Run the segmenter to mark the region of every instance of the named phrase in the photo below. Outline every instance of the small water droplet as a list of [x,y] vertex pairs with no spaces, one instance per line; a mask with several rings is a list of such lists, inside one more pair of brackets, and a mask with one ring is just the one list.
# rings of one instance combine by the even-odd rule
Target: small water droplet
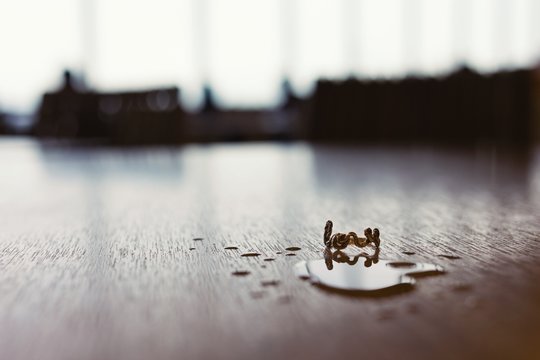
[[192,247],[188,249],[191,251],[192,250],[196,250],[194,249],[196,248]]
[[276,252],[276,254],[283,254],[281,253],[283,252],[280,251]]
[[440,254],[437,256],[441,257],[446,258],[448,259],[453,260],[461,259],[461,257],[453,255]]
[[402,253],[406,255],[415,255],[416,253],[412,251],[403,251]]
[[238,247],[234,246],[227,246],[229,247],[225,247],[224,249],[229,250],[238,250]]
[[271,261],[275,261],[275,259],[273,258],[265,258],[264,261],[270,262]]
[[294,266],[294,273],[303,280],[307,280],[310,278],[310,274],[306,265],[306,263],[307,262],[303,261],[298,263]]
[[261,255],[260,253],[250,252],[249,253],[245,253],[240,256],[244,257],[256,257]]
[[278,280],[269,280],[267,281],[261,281],[261,285],[264,287],[274,286],[278,286],[280,283],[280,281]]
[[[410,290],[415,282],[414,275],[421,275],[436,274],[444,272],[443,268],[437,265],[399,261],[379,260],[378,253],[374,255],[360,254],[351,260],[345,253],[338,251],[333,253],[325,251],[325,259],[320,260],[302,261],[295,266],[295,272],[301,279],[308,279],[314,284],[326,290],[336,291],[350,295],[389,295],[398,291]],[[360,257],[367,258],[362,262],[358,261]]]
[[204,239],[200,237],[196,237],[198,238],[193,238],[193,241],[201,241]]
[[297,251],[302,249],[299,247],[291,246],[293,247],[288,247],[284,250],[291,251]]
[[396,268],[412,268],[416,266],[416,264],[411,262],[389,262],[385,265]]
[[287,253],[286,256],[296,256],[296,254],[292,253]]
[[246,276],[250,274],[250,272],[249,271],[245,271],[239,270],[241,271],[236,271],[232,272],[232,275],[237,276]]

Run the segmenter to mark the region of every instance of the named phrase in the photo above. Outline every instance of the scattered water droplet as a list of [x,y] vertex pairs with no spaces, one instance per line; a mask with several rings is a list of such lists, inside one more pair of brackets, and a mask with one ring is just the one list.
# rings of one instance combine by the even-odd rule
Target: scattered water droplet
[[287,253],[286,256],[296,256],[296,254],[292,253]]
[[401,261],[397,262],[391,261],[393,262],[389,262],[385,265],[395,268],[412,268],[416,266],[416,264],[411,262],[405,262]]
[[250,273],[251,272],[247,271],[239,270],[241,271],[236,271],[232,272],[232,275],[237,276],[246,276],[250,274]]
[[201,241],[204,239],[200,237],[196,237],[198,238],[193,238],[193,241]]
[[412,251],[403,251],[402,253],[406,255],[415,255],[416,253]]
[[359,262],[340,260],[339,262],[326,259],[306,261],[302,261],[295,266],[295,274],[304,279],[308,279],[314,284],[328,290],[335,290],[349,294],[364,295],[389,295],[388,290],[406,290],[411,289],[416,280],[410,275],[435,274],[445,272],[441,266],[430,264],[384,260],[380,260],[376,257],[370,256],[362,256],[371,261]]
[[276,254],[283,254],[281,253],[283,252],[280,251],[276,252]]
[[260,253],[250,252],[249,253],[245,253],[240,256],[244,257],[256,257],[261,255]]
[[276,259],[272,258],[265,258],[264,261],[271,262],[269,261],[273,261]]
[[453,255],[440,254],[437,256],[441,257],[446,258],[448,259],[453,260],[461,259],[461,257]]
[[308,263],[305,261],[301,261],[294,266],[294,273],[303,280],[307,280],[310,278],[310,274],[306,265]]
[[196,250],[194,249],[196,248],[192,247],[188,249],[191,251],[192,250]]
[[261,285],[264,287],[274,286],[278,286],[280,283],[280,281],[278,280],[269,280],[267,281],[261,281]]
[[229,247],[225,247],[224,249],[229,250],[238,250],[238,247],[234,246],[227,246]]
[[301,250],[301,248],[299,247],[292,246],[294,247],[288,247],[284,250],[291,251],[296,251]]

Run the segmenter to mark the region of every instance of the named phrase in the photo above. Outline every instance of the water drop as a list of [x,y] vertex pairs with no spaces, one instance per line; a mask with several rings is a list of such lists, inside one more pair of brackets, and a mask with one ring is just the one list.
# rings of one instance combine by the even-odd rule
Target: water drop
[[261,255],[260,253],[250,252],[249,253],[245,253],[240,256],[244,257],[256,257]]
[[409,262],[405,262],[402,261],[398,262],[388,262],[387,265],[388,266],[396,268],[411,268],[416,266],[415,263]]
[[227,246],[229,247],[225,247],[224,249],[229,250],[238,250],[238,247],[234,246]]
[[310,278],[310,274],[306,265],[307,264],[306,261],[302,261],[302,262],[296,264],[294,268],[294,271],[297,276],[304,280],[308,280]]
[[192,247],[188,249],[191,251],[192,250],[196,250],[194,249],[196,248]]
[[198,238],[193,238],[193,241],[202,241],[203,239],[204,238],[196,237]]
[[416,253],[412,251],[403,251],[402,253],[406,255],[415,255]]
[[453,255],[440,254],[437,256],[441,257],[446,258],[448,259],[453,260],[461,259],[461,257]]
[[296,254],[292,253],[287,253],[286,256],[296,256]]
[[276,259],[272,258],[265,258],[264,261],[271,262],[269,261],[273,261]]
[[291,251],[297,251],[302,249],[299,247],[298,247],[292,246],[294,247],[289,247],[284,250]]
[[248,271],[235,271],[231,273],[233,274],[231,275],[238,276],[246,276],[250,274],[250,272]]
[[278,280],[270,280],[268,281],[261,281],[261,285],[264,287],[274,286],[278,286],[280,283],[280,281]]

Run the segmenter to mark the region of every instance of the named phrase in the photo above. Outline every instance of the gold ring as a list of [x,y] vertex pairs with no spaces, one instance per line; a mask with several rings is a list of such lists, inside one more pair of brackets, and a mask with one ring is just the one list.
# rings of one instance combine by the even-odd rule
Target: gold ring
[[332,234],[333,225],[332,221],[328,220],[325,225],[323,242],[327,248],[333,247],[339,250],[346,248],[349,245],[355,245],[358,247],[364,247],[372,243],[378,248],[380,245],[380,231],[376,228],[372,230],[371,228],[366,228],[364,231],[364,237],[360,237],[354,232],[350,232],[346,234],[342,233],[338,233]]

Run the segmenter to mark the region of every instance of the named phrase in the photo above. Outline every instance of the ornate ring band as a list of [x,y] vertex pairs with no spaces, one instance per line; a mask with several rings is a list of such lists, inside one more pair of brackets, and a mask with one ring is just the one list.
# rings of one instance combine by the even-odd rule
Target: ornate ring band
[[373,231],[371,228],[366,228],[364,231],[364,237],[360,237],[354,232],[350,232],[346,234],[342,233],[338,233],[332,234],[333,224],[329,219],[326,223],[324,233],[324,243],[326,247],[333,247],[339,250],[346,248],[349,245],[355,245],[359,247],[364,247],[372,243],[378,248],[380,245],[380,232],[376,227]]

